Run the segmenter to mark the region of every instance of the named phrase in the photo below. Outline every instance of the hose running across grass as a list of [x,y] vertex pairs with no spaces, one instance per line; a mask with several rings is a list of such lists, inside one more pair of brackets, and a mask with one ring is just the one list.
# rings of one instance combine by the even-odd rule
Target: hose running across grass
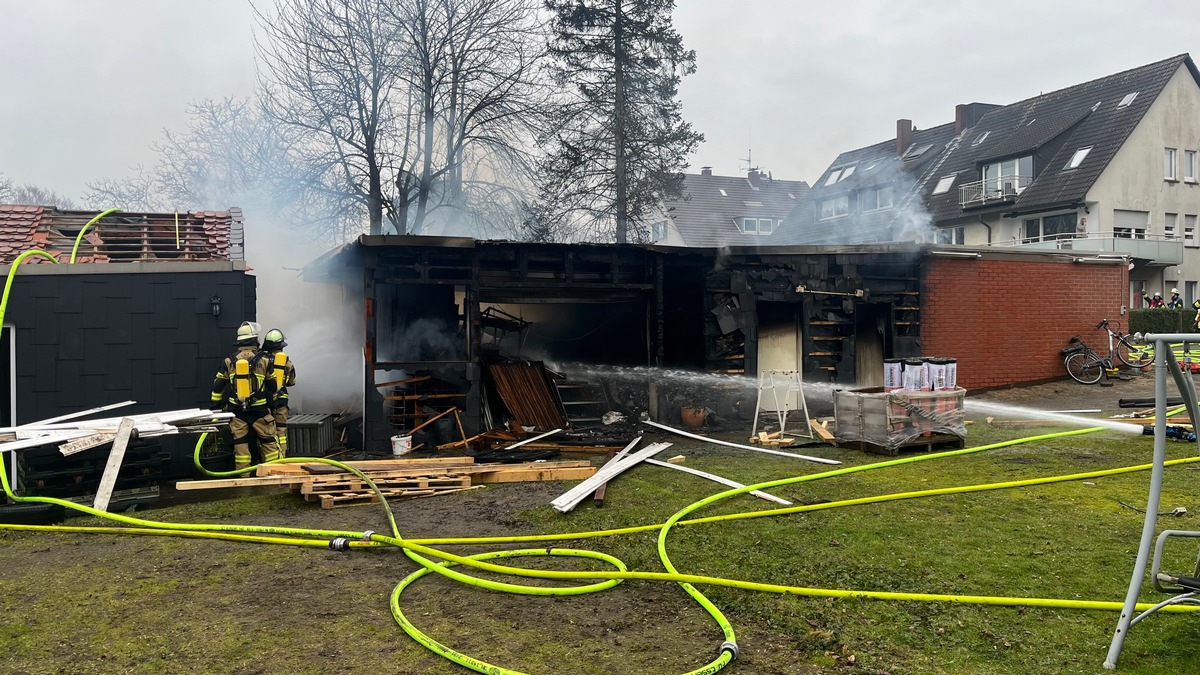
[[[721,500],[748,492],[922,461],[958,456],[1020,444],[1100,431],[1103,426],[1028,437],[960,450],[904,458],[759,483],[711,495],[676,512],[665,523],[587,532],[507,537],[403,539],[392,511],[381,490],[368,476],[348,464],[325,458],[285,458],[272,463],[323,463],[357,475],[378,495],[387,516],[391,537],[379,533],[265,526],[170,523],[114,514],[52,497],[19,497],[12,491],[4,465],[0,461],[0,487],[14,502],[55,504],[119,523],[123,527],[96,527],[0,525],[0,529],[70,533],[102,533],[218,539],[251,543],[345,549],[387,546],[399,547],[422,568],[400,581],[390,596],[391,612],[402,629],[417,642],[448,659],[479,672],[502,674],[517,673],[465,655],[423,633],[407,619],[400,606],[400,596],[409,585],[432,572],[476,587],[505,592],[549,596],[581,595],[609,589],[626,579],[677,582],[715,619],[725,638],[715,659],[687,675],[717,673],[737,656],[736,636],[730,623],[695,585],[712,585],[798,596],[948,602],[989,605],[1121,610],[1122,603],[1060,599],[954,595],[797,587],[679,573],[667,554],[666,541],[672,528],[742,519],[767,517],[905,499],[1039,485],[1147,470],[1150,464],[1050,477],[888,494],[819,504],[738,513],[685,520],[685,516]],[[463,556],[431,547],[435,545],[480,544],[507,544],[587,539],[658,530],[658,551],[666,573],[630,571],[618,558],[596,551],[548,548],[506,550]],[[496,564],[491,560],[537,556],[569,557],[600,561],[612,566],[614,571],[574,572],[532,569]],[[461,566],[520,578],[589,582],[584,585],[552,587],[500,582],[472,576],[453,568]],[[28,256],[39,255],[57,263],[49,253],[36,250],[23,252],[12,264],[0,303],[0,319],[2,323],[17,266]],[[199,465],[199,453],[206,436],[202,434],[195,446],[194,463],[207,475],[233,475],[244,471],[210,472]],[[1200,458],[1171,460],[1168,466],[1197,462]],[[1167,611],[1197,611],[1198,607],[1172,606]]]

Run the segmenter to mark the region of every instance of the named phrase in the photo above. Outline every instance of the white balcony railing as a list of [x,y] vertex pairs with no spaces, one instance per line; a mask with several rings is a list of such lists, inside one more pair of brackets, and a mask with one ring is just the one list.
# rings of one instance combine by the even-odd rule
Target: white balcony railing
[[960,204],[964,207],[976,206],[994,202],[1013,201],[1033,181],[1032,177],[1011,175],[992,178],[960,185]]
[[1102,254],[1126,254],[1132,257],[1147,260],[1156,265],[1177,265],[1183,263],[1184,239],[1178,237],[1149,234],[1140,229],[1132,230],[1118,228],[1109,232],[1094,232],[1081,236],[1077,234],[1054,234],[1031,238],[1020,238],[995,243],[991,245],[1046,250],[1071,251],[1089,255]]

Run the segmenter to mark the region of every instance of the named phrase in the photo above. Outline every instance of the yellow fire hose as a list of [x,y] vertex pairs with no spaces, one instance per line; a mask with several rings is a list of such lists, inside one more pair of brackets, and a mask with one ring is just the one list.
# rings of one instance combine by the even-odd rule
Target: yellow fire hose
[[[360,471],[344,463],[324,458],[286,458],[276,462],[321,462],[358,475],[380,497],[392,534],[250,525],[189,524],[154,521],[101,511],[65,500],[48,497],[21,497],[13,493],[4,465],[0,461],[0,487],[14,502],[55,504],[119,523],[123,527],[85,527],[0,524],[0,529],[69,533],[95,533],[185,537],[267,544],[348,549],[366,547],[395,546],[422,568],[402,580],[391,593],[390,607],[397,624],[416,641],[448,659],[479,672],[508,675],[516,672],[465,655],[421,632],[401,611],[400,596],[408,586],[431,572],[477,587],[513,593],[549,596],[580,595],[605,590],[628,578],[678,583],[715,619],[724,636],[717,658],[687,675],[714,674],[736,658],[738,650],[734,630],[722,613],[695,585],[715,585],[754,591],[816,597],[948,602],[1000,606],[1025,606],[1081,609],[1122,610],[1120,602],[812,588],[679,573],[667,554],[666,540],[673,527],[773,516],[916,498],[1049,484],[1147,470],[1150,464],[1039,478],[895,493],[826,503],[738,513],[685,520],[685,516],[721,500],[748,492],[916,462],[975,453],[1012,445],[1100,431],[1103,426],[1028,437],[966,449],[903,458],[759,483],[711,495],[675,512],[665,523],[597,531],[525,536],[464,538],[403,539],[388,501],[372,480]],[[506,550],[463,556],[438,549],[431,545],[503,544],[587,539],[658,530],[658,552],[666,572],[632,572],[616,557],[595,551],[547,548]],[[560,556],[596,560],[612,565],[614,570],[573,572],[533,569],[497,564],[490,560],[533,556]],[[561,587],[533,586],[482,579],[453,569],[460,566],[517,577],[592,582],[584,585]],[[11,266],[0,303],[0,321],[2,325],[17,265],[29,256],[38,255],[57,262],[45,251],[34,250],[21,253]],[[199,454],[206,435],[201,435],[195,446],[194,461],[208,475],[236,475],[247,471],[211,472],[200,466]],[[1162,611],[1184,612],[1200,610],[1196,606],[1174,605]],[[1200,457],[1167,461],[1170,466],[1198,462]]]

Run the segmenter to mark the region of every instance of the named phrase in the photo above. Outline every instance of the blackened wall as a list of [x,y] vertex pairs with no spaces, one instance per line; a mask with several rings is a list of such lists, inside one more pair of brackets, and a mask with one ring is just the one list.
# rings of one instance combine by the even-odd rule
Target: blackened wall
[[[206,406],[213,377],[222,358],[232,351],[237,325],[255,317],[255,279],[241,270],[187,271],[41,274],[17,273],[4,323],[16,330],[16,422],[25,423],[126,400],[137,400],[137,405],[121,409],[119,413],[140,413]],[[214,318],[209,300],[215,295],[221,298],[221,315]]]

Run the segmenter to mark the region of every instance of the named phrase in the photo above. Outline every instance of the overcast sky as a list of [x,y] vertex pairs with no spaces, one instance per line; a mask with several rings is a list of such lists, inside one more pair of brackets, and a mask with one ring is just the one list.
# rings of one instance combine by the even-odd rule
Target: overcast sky
[[[677,0],[676,26],[698,57],[698,72],[681,87],[685,115],[708,139],[693,159],[692,171],[709,164],[721,175],[740,172],[752,137],[753,161],[779,178],[813,180],[839,152],[894,137],[896,118],[907,117],[920,129],[951,121],[955,104],[976,101],[1007,103],[1185,52],[1200,53],[1200,0],[1008,0],[1004,2],[743,0]],[[154,163],[150,146],[165,127],[182,127],[186,103],[206,97],[247,96],[255,87],[252,16],[247,0],[0,0],[0,171],[19,182],[33,182],[77,198],[91,179],[124,176],[133,165]]]

